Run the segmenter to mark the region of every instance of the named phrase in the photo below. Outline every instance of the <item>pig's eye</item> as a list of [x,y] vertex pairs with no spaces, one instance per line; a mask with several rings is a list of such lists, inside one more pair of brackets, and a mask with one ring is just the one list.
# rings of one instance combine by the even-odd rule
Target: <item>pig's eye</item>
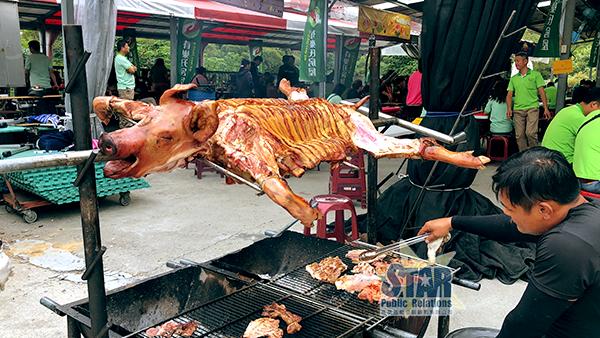
[[157,142],[158,145],[165,145],[169,144],[173,141],[173,137],[169,134],[158,135],[156,143]]

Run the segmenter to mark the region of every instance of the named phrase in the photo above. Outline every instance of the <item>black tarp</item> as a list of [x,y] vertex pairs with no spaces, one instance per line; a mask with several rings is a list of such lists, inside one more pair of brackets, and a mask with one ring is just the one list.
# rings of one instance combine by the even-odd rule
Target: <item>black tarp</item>
[[[423,70],[422,93],[424,109],[439,116],[457,115],[464,105],[513,10],[517,12],[506,33],[512,32],[527,24],[533,14],[537,1],[527,0],[487,0],[425,0],[423,12],[423,29],[421,37],[421,53]],[[428,185],[434,189],[425,191],[416,211],[407,224],[406,229],[402,228],[434,164],[412,159],[408,166],[408,177],[398,182],[384,192],[378,200],[378,240],[383,243],[414,236],[426,221],[437,218],[458,215],[482,215],[502,212],[490,200],[469,188],[478,171],[439,162]],[[532,260],[534,256],[532,245],[505,245],[466,233],[453,231],[453,237],[443,250],[458,253],[449,266],[461,268],[458,277],[474,280],[497,277],[505,283],[512,283],[528,269],[525,260]],[[474,150],[474,155],[479,155],[480,150],[478,125],[474,117],[461,118],[454,132],[463,131],[467,134],[466,142],[449,148],[454,151]],[[486,72],[492,74],[504,70],[515,44],[523,33],[518,33],[502,40]],[[444,117],[433,117],[428,113],[420,125],[449,134],[456,120],[456,116]],[[485,101],[494,80],[490,79],[481,82],[465,110],[469,112]],[[417,252],[422,256],[426,248],[422,245]]]

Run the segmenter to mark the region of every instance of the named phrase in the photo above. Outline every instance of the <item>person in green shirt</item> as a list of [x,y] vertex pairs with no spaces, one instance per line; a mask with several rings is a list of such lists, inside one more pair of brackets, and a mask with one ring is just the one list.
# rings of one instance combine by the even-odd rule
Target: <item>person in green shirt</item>
[[543,90],[545,91],[548,105],[548,109],[553,113],[556,107],[557,88],[554,86],[554,82],[550,81],[551,82],[548,82],[545,89]]
[[[117,79],[117,90],[120,98],[131,100],[134,100],[135,90],[135,79],[134,75],[137,69],[126,57],[130,50],[129,45],[126,40],[122,39],[117,42],[117,53],[114,60],[116,77]],[[127,119],[116,111],[119,121],[119,127],[124,128],[129,127],[135,124]]]
[[[522,151],[532,147],[539,146],[538,136],[539,106],[537,95],[540,94],[544,108],[544,117],[550,120],[551,116],[548,106],[546,95],[544,89],[544,81],[540,73],[527,67],[528,58],[527,54],[519,51],[516,55],[514,60],[518,73],[511,77],[508,88],[507,101],[507,119],[512,118],[514,113],[515,134],[519,150]],[[513,93],[514,95],[514,112],[512,106],[513,102]]]
[[[35,113],[38,115],[47,114],[55,114],[55,107],[52,100],[43,99],[43,96],[47,94],[49,90],[59,87],[53,70],[52,62],[49,57],[40,52],[40,42],[33,40],[28,43],[31,54],[26,58],[25,65],[25,75],[29,76],[30,88],[28,94],[39,97],[36,107]],[[51,85],[50,79],[54,85]]]
[[596,110],[600,109],[600,88],[592,88],[586,95],[581,102],[575,105],[567,107],[559,111],[550,123],[542,141],[542,146],[562,153],[570,164],[573,164],[573,157],[575,144],[577,133],[587,115]]
[[600,139],[598,136],[600,133],[600,88],[592,87],[586,95],[586,100],[592,100],[589,98],[591,94],[596,102],[595,110],[586,115],[582,123],[577,129],[573,157],[573,168],[576,175],[579,179],[583,190],[594,193],[600,193]]
[[496,82],[492,90],[491,96],[484,110],[485,114],[490,115],[490,132],[493,134],[510,134],[513,130],[513,121],[507,118],[507,112],[506,97],[507,93],[506,88],[507,86],[506,81],[502,80]]
[[346,90],[346,86],[342,83],[338,83],[334,88],[332,94],[328,96],[327,101],[331,103],[338,104],[342,101],[342,97],[341,96],[344,92]]

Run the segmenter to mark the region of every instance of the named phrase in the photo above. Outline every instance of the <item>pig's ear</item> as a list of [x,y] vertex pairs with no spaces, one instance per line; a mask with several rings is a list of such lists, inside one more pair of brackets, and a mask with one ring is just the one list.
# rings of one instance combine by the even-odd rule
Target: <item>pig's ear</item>
[[174,87],[164,92],[160,99],[160,106],[172,103],[178,101],[182,101],[178,96],[179,93],[185,91],[189,90],[193,88],[197,88],[197,86],[193,84],[176,84]]
[[204,142],[214,134],[217,129],[219,121],[217,111],[217,105],[215,101],[205,100],[197,103],[191,111],[189,117],[189,124],[195,139],[200,142]]

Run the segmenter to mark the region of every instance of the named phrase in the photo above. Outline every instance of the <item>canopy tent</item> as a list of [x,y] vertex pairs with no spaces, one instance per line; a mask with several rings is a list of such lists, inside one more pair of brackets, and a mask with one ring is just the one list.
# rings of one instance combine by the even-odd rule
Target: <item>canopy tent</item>
[[[206,0],[115,0],[117,8],[117,35],[121,34],[123,29],[128,28],[135,29],[137,37],[145,38],[170,39],[170,15],[181,18],[195,18],[203,21],[203,28],[202,39],[209,43],[253,45],[299,49],[302,39],[307,14],[285,11],[282,18]],[[61,21],[60,0],[22,0],[18,2],[21,29],[39,29],[44,25],[46,30],[60,30]],[[356,23],[332,19],[328,19],[329,42],[328,49],[334,50],[334,35],[359,36]],[[390,45],[390,41],[378,40],[377,45],[382,46]],[[362,43],[363,49],[367,49],[367,43]]]

